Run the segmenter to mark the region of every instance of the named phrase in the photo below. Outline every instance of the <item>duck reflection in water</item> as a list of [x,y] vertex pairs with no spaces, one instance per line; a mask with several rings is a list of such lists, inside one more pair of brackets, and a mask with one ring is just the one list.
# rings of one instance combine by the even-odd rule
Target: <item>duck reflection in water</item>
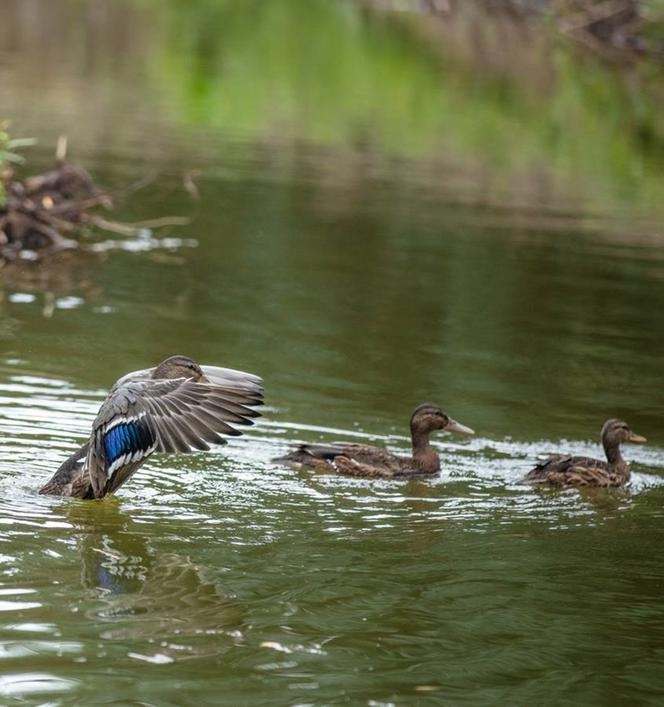
[[[101,638],[145,640],[160,638],[162,651],[173,652],[175,657],[183,650],[189,655],[217,654],[231,647],[242,635],[241,630],[245,620],[245,611],[239,604],[221,593],[209,569],[193,561],[187,556],[172,552],[162,553],[152,548],[146,531],[150,527],[138,524],[120,510],[116,501],[98,506],[78,502],[68,509],[67,520],[73,525],[81,553],[83,585],[94,594],[96,600],[86,613],[89,619],[99,624]],[[228,643],[220,642],[220,635],[229,637]],[[168,641],[174,639],[175,648]]]

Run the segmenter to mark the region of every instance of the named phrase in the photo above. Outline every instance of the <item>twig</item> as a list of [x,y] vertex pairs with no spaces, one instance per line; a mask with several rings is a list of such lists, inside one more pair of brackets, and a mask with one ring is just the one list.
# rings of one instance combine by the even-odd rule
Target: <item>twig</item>
[[130,223],[122,223],[110,221],[94,214],[85,214],[85,221],[104,230],[126,236],[135,236],[145,229],[152,229],[170,226],[180,226],[189,224],[190,220],[183,217],[166,217],[140,222]]
[[57,142],[55,157],[57,163],[62,164],[65,162],[67,153],[67,135],[59,135]]
[[129,194],[132,194],[148,186],[156,180],[158,173],[156,172],[152,172],[121,189],[118,189],[108,194],[114,197],[122,197]]
[[191,223],[191,219],[187,217],[166,216],[159,218],[124,224],[127,226],[139,229],[146,228],[150,229],[174,226],[184,226]]

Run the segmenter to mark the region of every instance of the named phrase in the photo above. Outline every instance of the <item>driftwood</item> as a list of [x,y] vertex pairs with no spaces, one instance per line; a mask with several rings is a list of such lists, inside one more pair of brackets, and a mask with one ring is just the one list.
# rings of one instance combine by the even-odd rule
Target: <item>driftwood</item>
[[0,211],[0,251],[4,259],[11,259],[12,255],[24,250],[38,251],[46,249],[61,249],[71,244],[64,237],[84,225],[90,209],[102,205],[110,208],[111,200],[95,186],[90,176],[82,168],[65,163],[45,173],[29,177],[23,181],[11,181],[5,186],[6,197],[4,205]]
[[59,147],[56,157],[58,163],[52,170],[16,181],[10,169],[0,176],[4,184],[5,199],[0,208],[0,267],[29,250],[37,258],[44,254],[69,248],[79,248],[79,242],[70,238],[85,228],[92,226],[103,230],[128,236],[136,235],[145,229],[183,225],[189,222],[187,218],[165,217],[129,224],[112,221],[96,213],[100,208],[111,209],[113,204],[110,194],[97,186],[90,175],[81,167],[64,161],[64,154]]

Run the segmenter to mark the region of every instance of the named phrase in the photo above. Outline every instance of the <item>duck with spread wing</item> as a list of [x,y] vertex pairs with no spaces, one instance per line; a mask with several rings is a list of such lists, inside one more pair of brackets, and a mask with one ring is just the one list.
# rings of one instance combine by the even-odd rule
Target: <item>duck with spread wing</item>
[[208,443],[225,444],[224,436],[235,436],[243,434],[231,425],[252,425],[252,419],[261,414],[253,408],[263,403],[263,384],[259,376],[231,369],[200,365],[187,356],[176,355],[167,359],[154,368],[127,374],[115,383],[95,418],[89,440],[65,461],[41,490],[40,494],[70,496],[87,499],[98,499],[116,492],[153,453],[175,453],[209,449]]

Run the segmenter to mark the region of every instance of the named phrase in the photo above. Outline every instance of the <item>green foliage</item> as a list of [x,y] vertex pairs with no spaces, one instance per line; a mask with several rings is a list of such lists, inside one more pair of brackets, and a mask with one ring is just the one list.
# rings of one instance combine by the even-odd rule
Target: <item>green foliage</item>
[[4,186],[4,175],[8,167],[18,164],[23,164],[25,160],[23,156],[17,153],[17,150],[34,144],[36,140],[28,138],[11,138],[8,129],[8,123],[0,123],[0,208],[4,207],[6,196]]
[[[581,184],[590,208],[621,208],[621,201],[644,210],[660,210],[664,179],[664,128],[661,121],[662,69],[645,62],[632,71],[620,71],[555,40],[504,67],[472,61],[473,48],[461,53],[463,35],[447,45],[442,36],[422,31],[427,19],[363,15],[354,5],[317,0],[259,2],[255,0],[201,0],[195,4],[176,0],[159,6],[157,31],[161,34],[160,53],[149,57],[150,84],[161,92],[178,123],[237,137],[241,141],[307,141],[324,146],[366,148],[396,156],[420,159],[446,155],[466,164],[488,164],[496,182],[510,182],[536,170],[576,195]],[[501,48],[492,47],[498,58]]]

